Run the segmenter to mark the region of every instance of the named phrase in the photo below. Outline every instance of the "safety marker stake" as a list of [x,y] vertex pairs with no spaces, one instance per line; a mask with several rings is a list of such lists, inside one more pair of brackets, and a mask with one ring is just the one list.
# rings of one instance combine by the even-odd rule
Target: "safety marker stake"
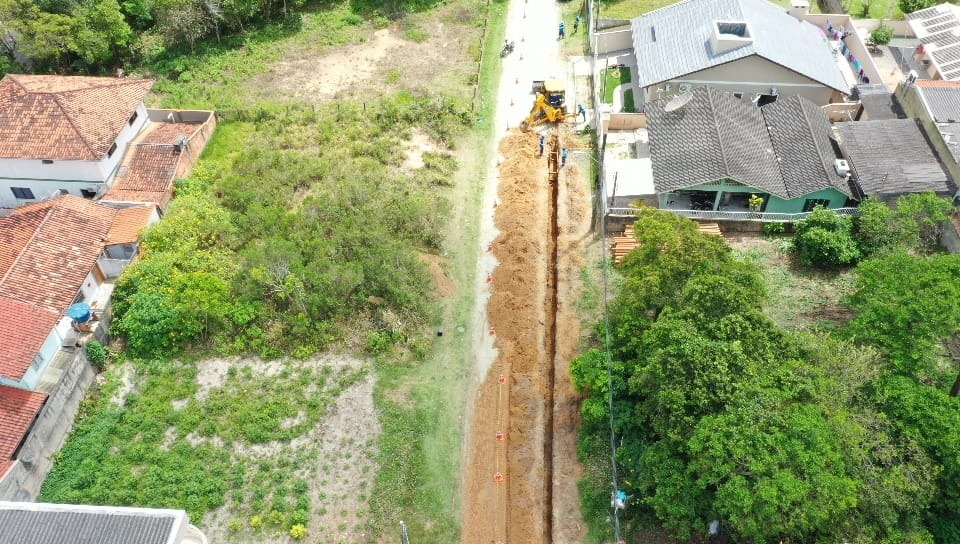
[[[506,382],[506,378],[504,374],[500,374],[498,378],[498,382],[499,384],[503,384]],[[492,331],[492,326],[491,329]]]
[[493,250],[493,248],[492,243],[488,245],[487,252],[492,252]]
[[496,472],[494,475],[494,481],[500,483],[498,482],[502,482],[504,477],[503,476],[501,472]]
[[497,430],[495,436],[497,441],[503,441],[504,437],[503,433],[499,430]]
[[498,206],[498,202],[496,201],[494,201],[493,206],[493,207],[495,210]]
[[515,79],[515,84],[519,85],[517,84],[519,84],[519,79],[517,76]]
[[494,336],[495,334],[495,329],[492,325],[489,329],[489,334],[490,336]]
[[486,282],[489,283],[493,282],[492,281],[492,277],[489,273],[487,276]]

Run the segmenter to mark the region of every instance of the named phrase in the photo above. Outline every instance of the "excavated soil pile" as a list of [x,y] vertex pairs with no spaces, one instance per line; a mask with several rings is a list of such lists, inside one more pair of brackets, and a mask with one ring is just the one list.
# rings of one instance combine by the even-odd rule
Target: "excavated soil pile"
[[[491,293],[487,309],[498,357],[478,390],[473,423],[462,542],[557,543],[578,541],[584,531],[578,508],[576,482],[580,475],[576,460],[577,400],[570,385],[567,362],[574,352],[579,336],[579,324],[570,306],[577,296],[580,263],[577,248],[589,229],[589,197],[574,165],[569,163],[561,172],[555,197],[548,183],[547,148],[543,157],[539,156],[538,134],[512,131],[501,141],[500,179],[495,224],[500,234],[491,246],[499,264],[492,274]],[[548,265],[555,266],[556,275],[548,274]]]

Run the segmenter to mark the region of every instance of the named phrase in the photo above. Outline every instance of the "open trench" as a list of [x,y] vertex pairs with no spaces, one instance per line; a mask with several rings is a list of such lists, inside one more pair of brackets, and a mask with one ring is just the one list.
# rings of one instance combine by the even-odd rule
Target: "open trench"
[[494,221],[499,234],[487,248],[498,260],[488,279],[490,291],[486,312],[497,355],[486,376],[482,376],[475,401],[466,464],[463,531],[461,543],[492,543],[555,544],[579,542],[585,531],[580,514],[576,483],[582,474],[576,460],[576,432],[578,421],[578,402],[569,379],[568,367],[580,336],[580,327],[571,305],[579,293],[578,283],[580,267],[579,244],[589,232],[589,191],[574,165],[561,166],[560,147],[572,145],[557,128],[550,128],[545,153],[540,156],[537,132],[509,131],[500,144],[499,183]]

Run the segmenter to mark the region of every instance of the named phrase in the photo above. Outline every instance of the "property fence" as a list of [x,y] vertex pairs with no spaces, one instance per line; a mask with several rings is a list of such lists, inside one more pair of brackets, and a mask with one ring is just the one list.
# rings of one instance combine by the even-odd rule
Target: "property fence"
[[[757,212],[747,211],[722,211],[700,210],[677,210],[667,209],[667,211],[695,220],[728,221],[780,222],[795,222],[805,219],[813,212],[791,213]],[[606,211],[610,217],[629,217],[635,215],[636,208],[610,208]],[[856,216],[860,214],[858,208],[838,208],[830,211],[843,216]]]

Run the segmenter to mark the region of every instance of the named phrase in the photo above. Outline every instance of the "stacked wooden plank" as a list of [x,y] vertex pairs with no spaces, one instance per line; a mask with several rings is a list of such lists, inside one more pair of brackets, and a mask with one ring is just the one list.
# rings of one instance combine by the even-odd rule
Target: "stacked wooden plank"
[[708,223],[699,223],[698,231],[705,233],[719,235],[717,236],[722,236],[722,233],[718,224],[714,222]]
[[[613,251],[615,264],[619,265],[623,258],[639,245],[635,237],[633,224],[629,224],[622,235],[613,237]],[[710,223],[699,223],[698,230],[701,232],[722,236],[721,229],[717,223],[712,222]]]
[[633,224],[628,224],[622,236],[614,236],[613,240],[614,242],[613,249],[615,264],[619,265],[623,257],[638,246],[634,233]]

